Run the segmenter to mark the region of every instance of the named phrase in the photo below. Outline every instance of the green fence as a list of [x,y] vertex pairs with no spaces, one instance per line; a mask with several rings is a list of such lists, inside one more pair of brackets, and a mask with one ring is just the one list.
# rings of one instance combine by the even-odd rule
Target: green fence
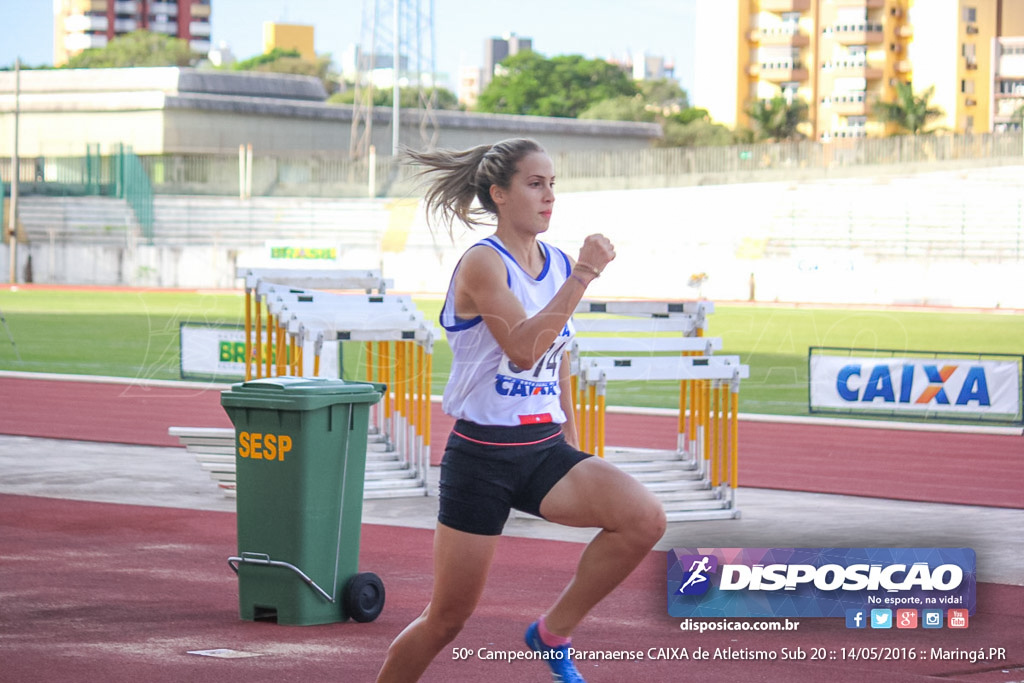
[[115,196],[126,200],[133,210],[140,227],[142,237],[152,245],[154,235],[153,230],[154,222],[153,199],[154,195],[150,179],[139,158],[128,146],[119,145],[115,156],[116,180],[116,189]]
[[[153,202],[154,194],[151,181],[142,162],[129,146],[118,144],[111,154],[103,155],[99,144],[88,144],[84,155],[71,157],[24,157],[19,160],[19,195],[74,196],[102,196],[123,199],[131,206],[145,240],[152,243],[154,219]],[[7,186],[11,184],[11,159],[0,159],[0,182]]]

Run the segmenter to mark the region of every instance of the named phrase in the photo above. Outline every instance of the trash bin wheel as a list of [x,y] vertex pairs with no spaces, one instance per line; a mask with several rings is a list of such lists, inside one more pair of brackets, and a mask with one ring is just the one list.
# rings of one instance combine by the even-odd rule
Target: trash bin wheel
[[371,572],[355,573],[346,583],[343,592],[343,605],[346,614],[354,620],[361,623],[371,622],[379,616],[384,606],[385,598],[385,590],[381,579],[375,574]]

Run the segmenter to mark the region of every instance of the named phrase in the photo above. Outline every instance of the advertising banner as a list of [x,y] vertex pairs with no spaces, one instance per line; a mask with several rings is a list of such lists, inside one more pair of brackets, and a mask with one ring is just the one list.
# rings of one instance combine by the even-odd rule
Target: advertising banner
[[[181,377],[185,379],[213,379],[227,381],[243,380],[245,376],[245,332],[243,326],[225,325],[221,326],[195,325],[184,323],[180,327],[180,339]],[[340,365],[339,342],[332,341],[323,343],[318,377],[340,378]],[[303,358],[302,376],[313,377],[314,359],[311,345],[307,345]],[[265,330],[261,334],[261,343],[265,343],[266,335]]]
[[957,358],[953,353],[945,357],[877,357],[850,355],[837,348],[835,355],[828,353],[831,349],[812,349],[809,358],[809,395],[810,411],[839,410],[846,412],[884,412],[924,417],[987,418],[1008,421],[1021,420],[1021,357]]

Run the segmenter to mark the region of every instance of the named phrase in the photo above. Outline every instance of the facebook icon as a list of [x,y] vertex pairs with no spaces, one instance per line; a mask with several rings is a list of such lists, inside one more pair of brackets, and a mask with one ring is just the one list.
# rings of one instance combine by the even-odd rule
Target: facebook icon
[[860,629],[867,628],[867,622],[866,611],[862,609],[846,609],[846,627],[849,628]]

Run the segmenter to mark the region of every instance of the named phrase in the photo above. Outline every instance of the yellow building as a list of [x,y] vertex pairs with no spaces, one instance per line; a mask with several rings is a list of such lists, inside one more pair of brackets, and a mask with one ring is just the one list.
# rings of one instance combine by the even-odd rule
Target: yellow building
[[270,22],[263,22],[263,49],[264,55],[276,48],[286,51],[294,50],[298,52],[303,60],[310,61],[316,61],[314,46],[314,27],[309,25],[302,25],[282,24]]
[[210,38],[211,0],[91,0],[54,0],[54,67],[66,64],[69,58],[87,49],[103,47],[116,36],[142,29],[186,40],[193,51],[205,54],[211,49]]
[[876,101],[893,101],[898,82],[912,83],[915,95],[934,85],[935,90],[930,102],[942,109],[945,115],[930,126],[958,131],[984,132],[992,130],[999,37],[1024,36],[1024,3],[1019,0],[697,0],[695,105],[707,108],[715,120],[731,127],[751,125],[745,112],[752,102],[777,96],[802,99],[810,108],[801,132],[815,140],[882,135],[891,131],[871,113]]

